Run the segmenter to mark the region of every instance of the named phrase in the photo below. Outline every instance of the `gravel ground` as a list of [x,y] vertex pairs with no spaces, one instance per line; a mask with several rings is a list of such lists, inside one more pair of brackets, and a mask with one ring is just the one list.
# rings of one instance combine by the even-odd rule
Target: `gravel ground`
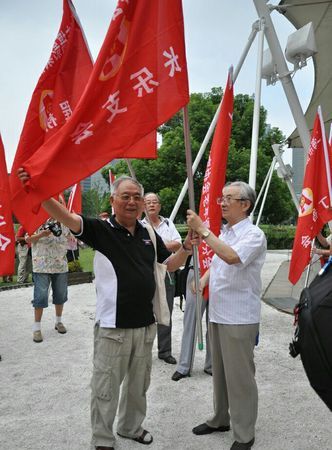
[[[68,329],[67,335],[61,335],[54,331],[54,311],[52,307],[45,311],[42,326],[44,342],[36,345],[32,340],[32,325],[33,313],[31,305],[32,287],[0,292],[0,351],[2,358],[0,365],[0,448],[4,450],[90,450],[89,400],[90,396],[89,384],[92,364],[92,339],[95,304],[94,284],[85,284],[69,287],[69,301],[65,307],[64,322]],[[293,333],[292,317],[276,310],[263,303],[260,342],[256,352],[257,377],[259,392],[259,415],[257,424],[255,450],[330,450],[332,437],[330,412],[310,387],[299,359],[294,360],[288,354],[288,345]],[[158,360],[155,346],[152,380],[148,395],[148,413],[144,425],[154,435],[154,443],[148,447],[152,450],[199,450],[203,447],[212,450],[228,450],[233,440],[231,433],[194,436],[191,431],[192,427],[205,421],[212,410],[212,378],[203,372],[204,352],[197,351],[192,376],[174,383],[170,378],[175,368]],[[173,353],[176,358],[180,349],[183,315],[176,300],[173,316]],[[264,288],[271,281],[280,264],[286,257],[281,254],[269,253],[263,271]],[[140,444],[119,438],[116,445],[116,450],[143,449]]]

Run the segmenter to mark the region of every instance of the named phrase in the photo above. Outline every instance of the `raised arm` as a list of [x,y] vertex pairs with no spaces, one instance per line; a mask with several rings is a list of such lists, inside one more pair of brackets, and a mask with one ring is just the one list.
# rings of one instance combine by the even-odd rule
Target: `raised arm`
[[[47,211],[50,216],[65,225],[69,228],[76,233],[80,232],[81,228],[81,221],[80,216],[74,213],[70,213],[66,208],[57,201],[52,198],[43,202],[42,203],[42,207]],[[26,172],[24,168],[20,167],[17,171],[17,175],[23,185],[30,179],[30,175]]]
[[79,233],[81,230],[81,220],[80,216],[75,213],[71,213],[62,205],[57,201],[52,198],[43,202],[42,201],[42,206],[48,213],[51,217],[57,220],[66,226],[75,233]]

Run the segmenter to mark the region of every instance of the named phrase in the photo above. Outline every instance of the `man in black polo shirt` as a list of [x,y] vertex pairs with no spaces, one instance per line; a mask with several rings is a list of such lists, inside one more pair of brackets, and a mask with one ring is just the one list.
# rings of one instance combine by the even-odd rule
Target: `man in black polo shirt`
[[[136,219],[143,206],[143,187],[135,180],[129,177],[119,177],[112,186],[111,201],[115,214],[107,221],[86,218],[70,212],[53,199],[44,202],[43,207],[50,215],[69,227],[76,236],[103,254],[104,258],[99,258],[96,268],[96,280],[97,302],[94,348],[94,365],[91,385],[92,391],[91,411],[92,427],[92,442],[98,450],[112,450],[114,443],[113,424],[118,404],[120,385],[123,384],[119,407],[117,433],[121,436],[145,444],[150,444],[153,439],[150,433],[141,427],[146,414],[146,394],[150,381],[153,342],[156,334],[156,327],[152,306],[155,284],[153,267],[155,251],[147,229]],[[184,263],[192,248],[192,243],[199,244],[189,232],[180,250],[173,254],[167,250],[161,238],[156,234],[158,262],[165,262],[169,271],[173,272]],[[30,177],[22,168],[18,174],[23,183]]]

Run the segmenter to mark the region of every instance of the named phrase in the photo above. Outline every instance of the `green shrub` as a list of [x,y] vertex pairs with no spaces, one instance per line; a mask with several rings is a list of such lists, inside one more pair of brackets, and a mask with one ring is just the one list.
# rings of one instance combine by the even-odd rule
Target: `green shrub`
[[83,272],[82,266],[81,265],[79,261],[80,260],[73,260],[75,261],[68,262],[68,271],[69,273],[76,272]]
[[295,236],[296,227],[292,226],[284,225],[260,225],[260,227],[264,232],[266,236],[267,242],[267,246],[269,250],[276,249],[292,249],[293,245],[294,236]]

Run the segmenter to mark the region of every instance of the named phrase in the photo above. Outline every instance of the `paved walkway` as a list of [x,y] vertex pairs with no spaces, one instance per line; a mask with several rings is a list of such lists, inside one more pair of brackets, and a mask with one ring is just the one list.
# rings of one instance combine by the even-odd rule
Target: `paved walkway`
[[[290,262],[289,260],[290,256],[287,251],[282,252],[277,252],[274,254],[284,254],[286,259],[287,260],[283,261],[263,295],[262,299],[268,304],[273,307],[288,314],[292,314],[295,306],[298,302],[302,290],[305,284],[306,270],[302,275],[299,281],[295,286],[290,283],[288,279],[289,267]],[[317,274],[320,269],[320,264],[319,260],[311,265],[309,276],[308,283],[310,283]]]
[[[0,449],[8,450],[90,450],[90,421],[89,414],[93,329],[95,306],[95,285],[90,283],[69,287],[69,300],[64,309],[64,321],[69,333],[60,336],[54,329],[54,311],[52,307],[45,311],[42,324],[44,342],[38,345],[32,342],[32,325],[33,313],[31,305],[32,287],[0,292],[0,352],[3,358],[0,365]],[[293,360],[288,353],[288,345],[293,335],[292,317],[263,303],[260,333],[260,342],[255,352],[259,398],[259,409],[254,450],[332,450],[331,413],[310,387],[299,358]],[[154,435],[154,441],[148,450],[229,450],[233,440],[232,432],[198,437],[191,432],[192,427],[206,420],[212,412],[212,378],[203,372],[205,351],[196,351],[195,360],[192,376],[176,383],[170,379],[175,367],[158,360],[156,343],[153,350],[153,364],[151,385],[148,392],[148,412],[144,425]],[[262,275],[264,289],[271,284],[280,265],[288,256],[269,252]],[[173,355],[178,358],[181,342],[183,314],[176,299],[173,315]],[[142,445],[126,439],[117,438],[116,450],[143,450]]]

